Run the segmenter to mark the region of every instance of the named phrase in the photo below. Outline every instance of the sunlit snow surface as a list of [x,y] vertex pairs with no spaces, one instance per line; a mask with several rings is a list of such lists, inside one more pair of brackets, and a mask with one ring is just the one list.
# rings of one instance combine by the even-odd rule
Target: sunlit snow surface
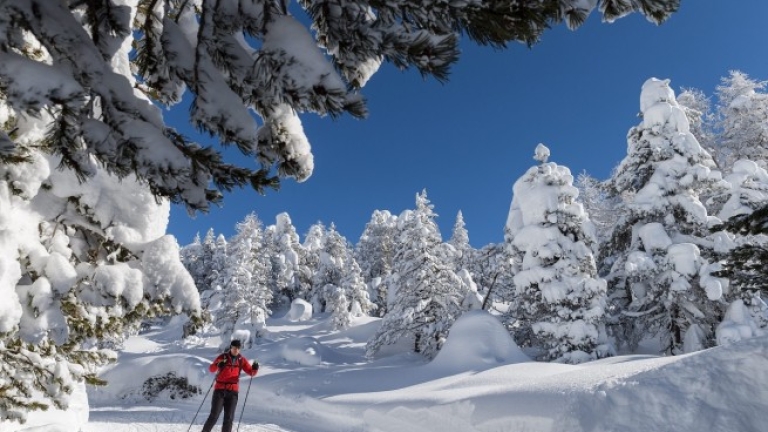
[[[578,365],[530,362],[491,315],[475,311],[457,321],[441,354],[431,363],[409,352],[410,343],[390,347],[373,360],[364,358],[364,344],[378,325],[378,318],[357,319],[349,330],[333,331],[325,318],[296,323],[283,318],[269,321],[271,339],[243,352],[250,361],[257,357],[263,367],[248,390],[249,380],[243,377],[236,419],[243,413],[239,431],[339,432],[344,431],[400,432],[603,431],[763,431],[768,423],[768,338],[762,337],[679,357],[659,357],[644,355],[621,356]],[[175,341],[179,326],[156,330],[130,340],[116,365],[104,374],[111,384],[103,389],[89,389],[89,423],[82,427],[82,432],[187,431],[203,396],[185,400],[161,398],[149,403],[136,394],[145,378],[173,370],[208,390],[213,376],[204,368],[217,352],[218,338],[199,338],[192,343]],[[76,417],[52,413],[33,417],[25,429],[1,428],[5,430],[77,432]],[[210,406],[207,398],[191,430],[200,431]],[[244,412],[241,405],[248,391],[248,401]]]

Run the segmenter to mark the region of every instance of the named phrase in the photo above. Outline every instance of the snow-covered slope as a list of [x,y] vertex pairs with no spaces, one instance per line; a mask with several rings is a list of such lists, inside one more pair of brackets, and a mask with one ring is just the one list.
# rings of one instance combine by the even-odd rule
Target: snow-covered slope
[[[531,362],[491,316],[483,312],[468,313],[457,322],[442,352],[431,364],[408,351],[409,345],[392,347],[386,356],[371,360],[364,358],[364,343],[378,325],[378,319],[367,318],[354,322],[351,329],[333,332],[324,320],[315,319],[298,323],[283,319],[270,320],[271,339],[243,352],[249,359],[258,358],[263,368],[251,384],[243,377],[237,419],[242,414],[241,431],[341,432],[345,431],[396,432],[485,432],[498,431],[569,432],[595,431],[758,432],[768,429],[768,337],[755,338],[679,357],[622,356],[576,365]],[[90,390],[90,422],[82,427],[82,432],[186,431],[202,404],[191,430],[198,431],[208,412],[210,398],[203,402],[203,395],[183,400],[160,397],[151,403],[137,398],[137,390],[148,377],[173,370],[207,390],[213,376],[205,371],[206,360],[215,357],[219,340],[199,340],[197,345],[169,341],[168,332],[153,332],[130,340],[130,349],[108,373],[111,384],[104,389]],[[75,420],[48,419],[49,427],[28,430],[77,432]],[[245,409],[240,408],[248,392]]]

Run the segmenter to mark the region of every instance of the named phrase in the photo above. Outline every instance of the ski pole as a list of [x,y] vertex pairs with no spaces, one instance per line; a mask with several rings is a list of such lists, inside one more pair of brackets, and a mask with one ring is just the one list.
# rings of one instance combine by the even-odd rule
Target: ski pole
[[213,387],[215,383],[219,373],[217,372],[213,380],[200,405],[191,422],[187,432],[190,432],[191,429],[193,424],[203,405],[208,395]]
[[239,430],[241,422],[245,408],[248,396],[251,386],[251,384],[253,380],[253,376],[250,377],[250,378],[248,387],[241,411],[240,417],[238,421],[238,424],[236,432],[239,432]]

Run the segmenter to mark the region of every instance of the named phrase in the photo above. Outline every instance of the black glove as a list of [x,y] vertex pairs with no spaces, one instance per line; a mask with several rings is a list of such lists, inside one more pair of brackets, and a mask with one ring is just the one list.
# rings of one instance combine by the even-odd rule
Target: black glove
[[258,361],[254,361],[252,364],[252,368],[254,372],[257,372],[259,369],[259,365]]
[[224,360],[222,360],[218,362],[217,365],[219,369],[223,369],[226,365],[228,363]]

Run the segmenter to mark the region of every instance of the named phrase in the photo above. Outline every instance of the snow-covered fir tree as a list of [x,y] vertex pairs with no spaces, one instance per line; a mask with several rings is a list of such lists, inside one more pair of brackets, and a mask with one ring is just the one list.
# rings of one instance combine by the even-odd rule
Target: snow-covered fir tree
[[540,359],[576,363],[608,356],[612,353],[604,327],[606,300],[606,282],[598,277],[593,251],[596,242],[595,229],[578,198],[578,189],[573,186],[573,178],[568,168],[546,161],[550,153],[546,146],[538,144],[535,158],[542,163],[531,168],[514,184],[512,202],[506,226],[508,237],[506,241],[514,261],[520,264],[514,278],[517,296],[515,316],[514,335],[520,346],[534,346],[542,351]]
[[372,215],[371,220],[367,223],[354,251],[355,261],[360,265],[362,278],[369,283],[373,296],[372,300],[376,306],[375,314],[381,318],[387,312],[387,286],[384,282],[392,271],[394,256],[394,248],[397,217],[386,210],[375,210]]
[[[318,264],[313,273],[313,293],[312,302],[319,312],[346,313],[336,304],[331,304],[340,298],[334,292],[337,288],[341,288],[347,263],[352,257],[352,249],[348,242],[336,229],[333,222],[325,232],[319,252],[319,259]],[[348,308],[350,303],[347,297],[344,301]],[[346,295],[342,289],[342,294]]]
[[451,237],[447,243],[447,244],[451,246],[451,251],[455,263],[454,266],[454,270],[458,272],[464,269],[468,269],[472,260],[474,251],[469,242],[469,235],[464,221],[462,212],[459,210],[456,217]]
[[211,323],[211,315],[223,305],[222,288],[226,281],[226,277],[228,256],[228,242],[223,234],[215,235],[212,228],[210,228],[203,242],[203,258],[199,264],[199,268],[204,270],[203,277],[203,284],[204,290],[200,292],[201,301],[207,322]]
[[190,274],[199,291],[204,281],[203,264],[203,246],[198,232],[195,236],[192,243],[181,248],[180,255],[181,262]]
[[345,263],[344,275],[341,282],[341,286],[344,290],[346,296],[350,302],[349,312],[354,316],[361,316],[370,314],[376,307],[375,303],[371,302],[367,284],[362,276],[362,270],[352,255]]
[[272,292],[268,284],[270,262],[264,242],[262,223],[252,212],[236,225],[237,233],[228,244],[228,253],[221,291],[222,300],[214,323],[222,334],[222,340],[226,345],[235,331],[246,331],[250,336],[246,342],[252,343],[264,332],[266,319],[271,313],[269,307],[272,301]]
[[513,269],[508,250],[504,243],[490,243],[475,252],[470,269],[472,280],[476,283],[478,291],[483,297],[482,309],[489,310],[496,304],[503,304],[506,311],[513,302],[515,297],[513,279]]
[[725,297],[729,300],[729,309],[717,329],[717,340],[719,344],[733,342],[743,338],[762,335],[768,333],[768,282],[768,274],[765,264],[768,259],[768,232],[766,228],[768,219],[768,204],[755,211],[736,215],[725,223],[723,228],[737,237],[737,244],[725,253],[722,268],[714,275],[728,278],[729,282]]
[[687,88],[682,90],[677,97],[677,101],[679,105],[684,111],[689,122],[689,129],[702,147],[710,153],[717,164],[722,162],[718,155],[718,151],[719,147],[716,142],[715,121],[715,116],[710,98],[700,90],[691,88]]
[[768,172],[754,161],[748,160],[739,160],[734,163],[729,173],[725,178],[728,188],[722,207],[717,215],[719,219],[725,221],[736,216],[747,215],[768,204]]
[[[314,275],[320,265],[320,258],[324,244],[326,232],[325,224],[318,222],[311,225],[308,230],[301,245],[303,251],[301,265],[306,271],[301,273],[301,286],[304,287],[302,299],[312,302],[312,299],[317,297],[315,293],[316,288],[314,284],[315,280]],[[319,308],[312,311],[320,312]]]
[[668,81],[651,78],[643,84],[640,100],[642,122],[628,132],[628,154],[617,168],[611,182],[616,192],[633,198],[626,203],[628,213],[618,224],[603,252],[612,266],[608,278],[610,296],[613,301],[615,321],[615,335],[618,341],[634,350],[641,338],[654,335],[660,338],[663,350],[673,354],[709,346],[714,343],[714,328],[721,313],[722,283],[709,275],[710,265],[705,257],[712,256],[713,245],[704,238],[713,221],[698,197],[703,193],[724,186],[713,159],[698,143],[690,131],[686,114],[678,104]]
[[431,359],[438,353],[444,342],[453,323],[461,313],[461,303],[466,293],[461,291],[463,284],[453,270],[451,264],[441,259],[440,254],[442,239],[435,221],[436,215],[424,191],[416,195],[416,209],[403,214],[397,218],[401,234],[396,243],[395,256],[392,283],[388,286],[395,291],[389,294],[394,299],[378,330],[368,342],[367,349],[368,356],[373,356],[384,346],[394,343],[402,338],[412,338],[414,351]]
[[716,127],[719,132],[717,147],[721,158],[720,165],[722,171],[729,172],[734,163],[742,158],[756,162],[764,168],[768,165],[768,130],[764,127],[768,120],[768,93],[766,93],[766,82],[759,82],[752,79],[742,72],[732,71],[729,76],[722,79],[721,85],[717,87],[718,105],[718,121]]
[[229,251],[228,250],[228,242],[223,234],[219,234],[216,239],[208,274],[206,276],[206,284],[213,290],[219,289],[223,286],[226,275]]
[[[149,188],[130,173],[120,178],[87,154],[79,153],[75,140],[71,149],[56,150],[57,139],[80,139],[58,135],[60,121],[78,102],[57,108],[50,98],[62,101],[77,93],[74,82],[61,78],[65,68],[48,65],[61,58],[29,33],[22,33],[18,27],[19,14],[8,14],[8,8],[31,8],[29,2],[0,5],[2,30],[0,58],[0,212],[0,383],[0,419],[23,422],[29,411],[54,407],[67,409],[73,389],[84,381],[95,385],[99,368],[115,358],[114,348],[120,346],[124,338],[137,330],[144,319],[187,313],[200,325],[200,303],[194,283],[179,260],[179,248],[174,238],[165,235],[170,209],[168,201],[156,200]],[[89,168],[90,181],[84,183],[66,160],[77,152],[78,161]],[[41,13],[64,7],[58,2],[41,2]],[[129,47],[113,46],[115,55],[127,57]],[[130,76],[128,69],[115,66],[119,73]],[[50,15],[43,19],[59,19]]]
[[579,199],[595,228],[597,235],[598,244],[603,243],[609,236],[617,222],[621,217],[625,210],[620,197],[612,196],[609,189],[604,182],[601,182],[585,172],[581,172],[576,178],[574,185],[579,191]]
[[[728,278],[729,282],[723,296],[729,304],[729,310],[723,320],[746,327],[749,331],[737,331],[738,338],[745,337],[745,332],[754,335],[765,331],[768,324],[768,307],[765,302],[768,297],[768,285],[764,282],[766,274],[764,267],[768,238],[763,228],[768,202],[768,172],[754,162],[746,160],[739,160],[733,165],[732,172],[725,179],[730,185],[729,193],[718,217],[726,222],[723,228],[729,233],[728,238],[712,236],[723,241],[717,242],[720,249],[716,250],[724,260],[722,268],[716,275]],[[725,323],[721,323],[718,329],[717,343],[734,341],[734,335],[723,329]],[[738,315],[740,318],[737,323],[734,315]]]
[[267,245],[269,261],[268,267],[270,271],[268,280],[270,288],[274,294],[277,307],[284,307],[290,304],[294,299],[303,297],[303,290],[299,280],[301,269],[300,261],[302,252],[298,234],[288,213],[277,214],[275,224],[267,228],[265,235],[265,241]]
[[196,263],[196,269],[193,270],[189,269],[194,278],[199,292],[201,292],[212,289],[210,276],[212,273],[214,258],[217,252],[216,241],[217,236],[215,234],[213,228],[209,228],[201,244],[201,256]]

